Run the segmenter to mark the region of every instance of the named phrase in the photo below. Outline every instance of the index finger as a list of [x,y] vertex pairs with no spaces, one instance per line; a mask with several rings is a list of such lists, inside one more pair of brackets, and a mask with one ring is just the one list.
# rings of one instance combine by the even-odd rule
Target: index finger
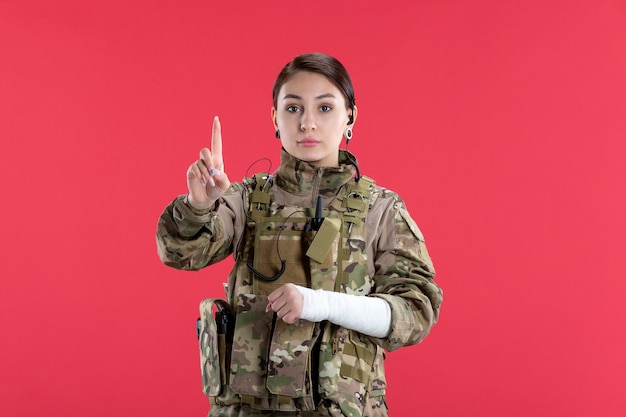
[[214,118],[212,130],[212,144],[211,151],[212,155],[218,159],[222,164],[222,143],[221,128],[221,124],[217,115]]

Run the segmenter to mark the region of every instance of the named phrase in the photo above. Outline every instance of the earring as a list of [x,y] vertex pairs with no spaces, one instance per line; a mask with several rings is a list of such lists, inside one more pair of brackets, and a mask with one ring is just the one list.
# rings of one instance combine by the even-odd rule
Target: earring
[[276,137],[276,139],[280,139],[280,133],[279,129],[276,129],[275,135]]
[[344,136],[347,142],[351,139],[353,135],[352,129],[353,128],[349,127],[345,130]]

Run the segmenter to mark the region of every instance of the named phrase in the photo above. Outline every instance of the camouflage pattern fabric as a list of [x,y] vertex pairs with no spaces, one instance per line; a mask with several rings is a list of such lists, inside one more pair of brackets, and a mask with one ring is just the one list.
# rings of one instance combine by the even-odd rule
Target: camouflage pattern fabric
[[[229,277],[227,298],[237,314],[230,366],[220,370],[224,378],[212,380],[217,386],[205,391],[211,400],[211,415],[308,415],[387,416],[385,400],[384,350],[391,351],[423,340],[437,320],[443,293],[433,280],[435,272],[421,233],[397,194],[377,186],[364,177],[358,183],[353,180],[354,167],[347,163],[346,153],[340,152],[340,167],[316,167],[298,160],[283,152],[281,166],[273,180],[265,174],[234,184],[211,211],[197,211],[189,207],[184,196],[176,199],[163,213],[157,231],[158,254],[166,265],[181,269],[197,270],[223,259],[232,253],[236,263]],[[314,288],[383,298],[390,304],[392,315],[391,333],[385,338],[374,338],[328,323],[309,323],[303,320],[292,326],[274,320],[274,315],[265,313],[269,291],[287,281]],[[341,224],[339,232],[328,241],[330,246],[322,263],[303,255],[316,235],[304,231],[305,219],[313,216],[317,194],[324,198],[324,217],[338,219]],[[280,269],[282,259],[287,262],[286,273],[275,282],[268,283],[256,278],[247,265],[251,264],[265,275],[272,276]],[[207,344],[215,343],[208,337]]]
[[[212,406],[207,417],[265,417],[269,416],[278,417],[341,417],[345,416],[337,404],[328,401],[323,403],[316,409],[312,411],[278,411],[260,410],[252,408],[246,405],[234,405],[215,407]],[[365,401],[362,417],[388,417],[388,408],[384,397],[368,397]]]
[[213,307],[230,309],[230,305],[225,300],[213,298],[202,300],[200,307],[200,316],[201,324],[199,336],[199,341],[203,392],[208,396],[216,396],[220,394],[222,386],[224,385],[228,377],[225,371],[225,365],[228,361],[227,358],[230,347],[227,346],[224,334],[219,334],[214,316]]

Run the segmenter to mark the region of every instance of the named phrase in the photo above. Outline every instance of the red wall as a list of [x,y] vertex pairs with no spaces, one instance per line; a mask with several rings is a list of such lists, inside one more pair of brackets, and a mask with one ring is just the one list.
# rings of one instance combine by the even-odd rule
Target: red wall
[[355,83],[359,116],[350,148],[360,159],[362,171],[401,194],[424,232],[445,294],[440,322],[424,343],[388,355],[389,401],[392,416],[624,416],[626,372],[626,270],[623,259],[626,203],[626,7],[622,1],[422,1],[382,3],[321,1],[310,2],[108,1],[0,1],[0,172],[1,176],[0,403],[5,416],[206,415],[208,404],[201,392],[195,329],[198,302],[204,297],[219,295],[231,261],[194,274],[167,269],[157,259],[154,234],[159,211],[178,194],[186,192],[185,171],[201,147],[209,144],[212,115],[222,119],[226,165],[231,178],[240,179],[253,161],[263,156],[278,161],[279,147],[270,121],[271,87],[278,70],[296,54],[320,50],[334,55],[348,67]]

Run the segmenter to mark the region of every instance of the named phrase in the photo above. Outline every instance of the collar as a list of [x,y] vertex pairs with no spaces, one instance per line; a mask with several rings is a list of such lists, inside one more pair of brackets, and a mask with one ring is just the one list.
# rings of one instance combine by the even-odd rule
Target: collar
[[290,193],[298,195],[313,195],[332,196],[336,195],[340,187],[352,180],[356,173],[356,167],[349,161],[349,157],[356,162],[356,158],[350,152],[343,150],[339,150],[339,166],[335,167],[321,167],[298,159],[286,152],[283,147],[281,154],[281,164],[276,173],[276,184],[281,188]]

